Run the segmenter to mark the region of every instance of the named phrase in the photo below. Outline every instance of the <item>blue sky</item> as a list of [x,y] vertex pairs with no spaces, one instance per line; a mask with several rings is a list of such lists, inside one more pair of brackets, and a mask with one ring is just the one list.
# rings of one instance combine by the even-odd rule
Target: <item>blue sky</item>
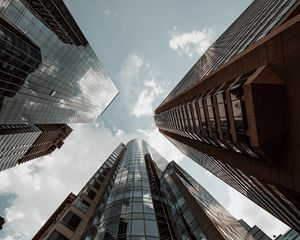
[[133,138],[143,138],[148,142],[169,161],[175,160],[197,180],[232,214],[237,218],[242,218],[251,225],[256,224],[270,235],[282,233],[288,228],[196,164],[184,156],[159,133],[154,125],[153,111],[192,66],[204,51],[252,1],[222,0],[207,1],[201,0],[180,1],[176,0],[154,0],[150,1],[140,0],[67,0],[65,2],[110,76],[121,93],[105,112],[94,123],[72,125],[74,131],[60,150],[55,151],[52,155],[23,164],[0,174],[0,214],[6,218],[5,228],[0,233],[0,239],[30,239],[70,192],[77,193],[106,158],[120,142],[126,143]]

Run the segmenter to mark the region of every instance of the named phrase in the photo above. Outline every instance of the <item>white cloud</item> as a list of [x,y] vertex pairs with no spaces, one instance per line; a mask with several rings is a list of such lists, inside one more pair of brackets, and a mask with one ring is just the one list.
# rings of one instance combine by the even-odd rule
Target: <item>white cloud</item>
[[190,32],[178,32],[176,27],[173,27],[173,30],[170,32],[171,38],[169,41],[169,47],[174,50],[180,55],[186,55],[191,58],[195,55],[200,56],[204,53],[211,44],[215,34],[214,33],[212,29],[194,30]]
[[118,75],[120,76],[118,76],[120,83],[120,89],[123,89],[120,93],[125,101],[130,104],[138,94],[140,90],[140,87],[141,83],[139,77],[140,72],[142,67],[144,63],[143,57],[141,54],[137,53],[132,53],[123,61],[121,65],[121,69]]
[[137,101],[133,108],[132,113],[134,116],[139,117],[145,116],[152,117],[153,116],[155,99],[160,96],[166,92],[161,85],[154,79],[150,79],[152,80],[147,80],[144,82],[144,86],[142,91],[141,91]]
[[110,9],[106,8],[104,11],[104,15],[107,15],[105,16],[110,17],[112,13]]
[[113,127],[113,132],[115,135],[116,136],[120,136],[126,133],[121,129],[116,128],[118,127]]
[[157,97],[160,96],[166,92],[162,85],[157,82],[156,79],[152,78],[152,79],[144,81],[144,86],[142,91],[141,91],[137,101],[133,108],[132,113],[134,116],[139,117],[145,116],[152,117],[153,115],[154,109],[154,103]]
[[158,74],[155,68],[155,64],[152,64],[148,62],[145,63],[144,57],[139,53],[132,53],[124,60],[121,66],[121,70],[119,74],[119,78],[121,86],[120,94],[124,100],[123,103],[129,110],[132,115],[138,117],[152,117],[154,105],[158,97],[161,97],[166,91],[163,86],[160,82],[156,80]]
[[148,89],[144,89],[139,96],[138,100],[132,112],[133,114],[134,115],[138,117],[145,116],[149,116],[153,115],[153,109],[152,105],[155,99],[155,93]]
[[113,13],[109,8],[106,8],[104,11],[104,15],[111,20],[114,18],[118,18],[118,14],[117,13]]

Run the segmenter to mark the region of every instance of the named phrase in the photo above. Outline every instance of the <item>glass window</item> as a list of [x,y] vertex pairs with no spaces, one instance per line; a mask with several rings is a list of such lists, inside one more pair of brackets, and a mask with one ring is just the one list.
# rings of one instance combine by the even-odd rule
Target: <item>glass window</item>
[[208,112],[208,116],[211,129],[212,135],[211,137],[214,139],[217,139],[217,128],[216,123],[214,110],[213,108],[213,104],[212,95],[209,94],[205,99],[206,99],[207,106]]
[[75,206],[85,213],[87,212],[90,205],[88,202],[83,199],[78,198],[76,202],[75,201]]
[[81,220],[81,218],[72,212],[70,210],[64,217],[62,221],[67,227],[74,231],[75,231]]
[[199,109],[201,121],[201,123],[203,131],[203,135],[204,137],[208,137],[209,136],[208,131],[206,117],[203,101],[203,98],[200,98],[198,101],[199,105]]
[[49,236],[47,239],[48,240],[69,240],[69,239],[60,233],[54,230]]
[[92,201],[96,195],[96,194],[93,190],[89,189],[87,189],[85,193],[87,197],[91,199]]
[[199,121],[197,112],[196,107],[196,103],[194,100],[191,104],[193,116],[194,121],[196,129],[200,128],[199,127]]
[[222,136],[225,141],[231,141],[232,139],[229,129],[229,124],[228,111],[227,107],[225,103],[226,96],[225,91],[228,86],[229,85],[225,85],[219,91],[216,96],[217,101],[218,105],[219,115],[220,119],[220,123],[222,132]]
[[159,237],[159,234],[156,222],[155,221],[145,220],[146,235],[152,236],[155,237]]
[[105,228],[104,240],[113,240],[115,239],[118,225],[119,224],[115,223],[113,224],[107,225]]
[[143,235],[144,237],[144,221],[138,220],[132,220],[132,235]]
[[94,188],[98,190],[101,186],[98,182],[94,181],[92,185]]
[[230,90],[230,94],[233,113],[236,132],[237,132],[237,138],[238,142],[248,143],[248,138],[246,135],[247,124],[246,117],[245,105],[241,98],[242,98],[243,92],[243,84],[246,80],[248,78],[241,78]]

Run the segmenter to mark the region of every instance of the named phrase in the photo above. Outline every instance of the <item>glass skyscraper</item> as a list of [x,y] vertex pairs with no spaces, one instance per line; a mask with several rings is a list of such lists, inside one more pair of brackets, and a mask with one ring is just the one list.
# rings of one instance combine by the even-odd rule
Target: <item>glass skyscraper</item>
[[26,123],[43,124],[89,122],[95,119],[109,104],[114,98],[118,92],[111,80],[105,71],[91,47],[62,0],[53,1],[43,0],[2,0],[0,4],[0,124],[21,124]]
[[198,239],[232,239],[236,240],[245,239],[253,239],[249,233],[198,183],[174,162],[169,163],[144,141],[135,139],[131,141],[126,145],[120,144],[94,175],[77,196],[70,194],[39,231],[32,239],[62,240],[75,239],[96,240],[129,239],[133,240],[144,239],[154,240],[159,239],[193,240]]
[[300,90],[298,69],[300,58],[300,27],[299,14],[300,2],[295,0],[254,0],[249,6],[224,32],[207,50],[158,107],[155,111],[155,120],[160,132],[185,154],[196,162],[295,230],[300,231],[300,166],[299,162],[300,152],[299,129],[300,113],[299,94]]

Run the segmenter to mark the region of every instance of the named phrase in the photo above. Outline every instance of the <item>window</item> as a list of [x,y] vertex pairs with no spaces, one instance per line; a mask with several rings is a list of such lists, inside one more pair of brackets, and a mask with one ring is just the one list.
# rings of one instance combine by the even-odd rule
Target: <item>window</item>
[[207,124],[205,111],[203,103],[203,99],[201,97],[198,101],[199,105],[199,107],[201,122],[203,131],[203,135],[204,137],[208,137],[208,133]]
[[101,186],[98,182],[94,181],[92,185],[94,188],[98,190]]
[[146,232],[146,234],[151,236],[158,237],[159,237],[159,235],[157,225],[155,221],[145,220]]
[[213,104],[212,93],[211,91],[210,93],[206,98],[205,97],[208,111],[208,116],[211,129],[212,135],[211,137],[216,140],[217,138],[217,129],[214,110],[213,108]]
[[179,120],[177,121],[179,130],[180,130],[184,129],[182,127],[181,117],[179,113],[179,108],[175,108],[175,112],[176,118],[177,119]]
[[186,127],[183,129],[187,132],[189,132],[189,125],[187,111],[186,107],[183,105],[181,107],[183,119],[184,125]]
[[54,230],[49,236],[47,239],[48,240],[69,240],[68,238],[58,232]]
[[193,116],[194,121],[196,129],[200,128],[199,127],[199,121],[197,112],[196,107],[196,103],[194,100],[191,104]]
[[144,237],[144,222],[140,220],[132,220],[132,235],[143,235]]
[[187,111],[187,115],[190,126],[192,129],[194,128],[193,119],[191,111],[193,111],[191,109],[191,105],[188,103],[186,106]]
[[174,126],[176,130],[179,130],[178,122],[178,118],[176,116],[175,110],[176,111],[175,109],[172,109],[171,112],[174,123]]
[[97,177],[98,181],[103,182],[104,181],[104,177],[101,175],[99,175],[98,179]]
[[234,86],[230,89],[230,94],[233,113],[236,132],[237,134],[237,138],[238,142],[246,143],[247,145],[248,141],[248,137],[246,135],[247,124],[246,117],[245,105],[241,98],[243,94],[243,87],[242,87],[247,78],[241,78],[240,80],[236,82]]
[[72,212],[71,211],[67,213],[64,217],[62,221],[67,227],[74,231],[75,231],[81,220],[81,218]]
[[90,205],[88,202],[83,199],[80,198],[79,197],[75,203],[75,206],[85,213],[87,212]]
[[93,200],[96,195],[96,194],[93,190],[89,189],[88,188],[86,195],[86,196],[92,200]]
[[229,130],[228,110],[226,105],[225,102],[226,97],[225,90],[227,89],[228,85],[229,84],[226,84],[219,90],[216,96],[217,100],[219,113],[220,118],[221,132],[222,130],[223,139],[226,141],[232,141],[232,137]]

